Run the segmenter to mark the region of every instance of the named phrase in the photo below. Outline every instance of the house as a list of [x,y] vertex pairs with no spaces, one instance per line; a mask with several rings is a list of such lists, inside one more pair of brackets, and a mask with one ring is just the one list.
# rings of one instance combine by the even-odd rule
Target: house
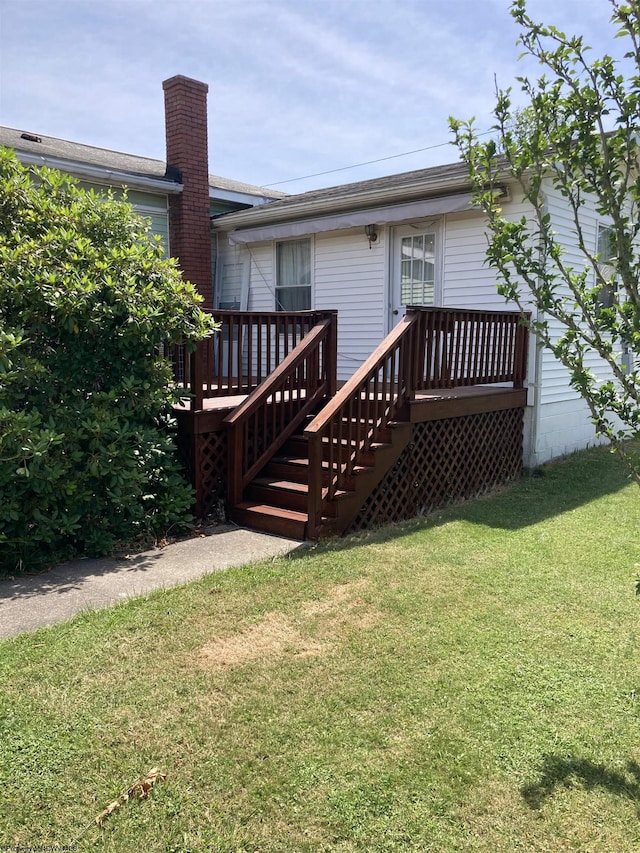
[[[289,196],[208,174],[206,84],[179,75],[164,82],[167,150],[166,163],[53,139],[38,133],[0,128],[0,144],[11,146],[23,163],[49,165],[73,174],[89,187],[127,188],[129,200],[146,216],[221,324],[221,331],[191,354],[178,347],[172,354],[177,385],[186,388],[182,404],[175,409],[179,447],[196,491],[196,511],[204,516],[222,500],[239,523],[288,536],[316,539],[407,517],[456,500],[471,497],[516,476],[524,464],[533,466],[592,443],[595,437],[585,405],[570,387],[565,369],[529,339],[518,315],[498,296],[492,271],[484,264],[486,237],[484,217],[474,208],[466,167],[459,163]],[[572,248],[570,221],[561,198],[548,187],[548,208],[567,247]],[[518,219],[529,211],[515,186],[505,181],[500,193],[505,214]],[[594,210],[584,227],[596,244],[601,224]]]
[[[345,381],[404,315],[407,305],[503,310],[508,306],[496,290],[495,274],[484,261],[487,241],[484,215],[471,204],[471,190],[466,166],[461,162],[289,196],[258,207],[220,215],[213,220],[219,251],[217,294],[220,304],[233,301],[248,310],[336,309],[338,313],[338,378]],[[530,341],[527,382],[528,398],[525,414],[524,465],[533,467],[596,442],[594,430],[586,404],[570,386],[568,373],[551,354]],[[544,188],[554,228],[575,266],[582,264],[566,203],[550,183]],[[505,179],[501,199],[503,214],[515,221],[532,212],[515,184]],[[583,211],[583,229],[595,252],[607,228],[594,209]]]
[[14,149],[17,157],[25,165],[52,167],[76,177],[85,187],[99,190],[109,188],[118,193],[126,187],[128,200],[136,210],[150,219],[151,231],[161,237],[168,254],[177,257],[184,274],[200,291],[208,308],[213,307],[213,285],[216,263],[216,243],[211,234],[210,218],[226,212],[247,208],[283,197],[282,193],[208,174],[207,84],[179,75],[164,81],[166,148],[166,162],[90,146],[46,136],[40,129],[17,129],[0,127],[0,145]]

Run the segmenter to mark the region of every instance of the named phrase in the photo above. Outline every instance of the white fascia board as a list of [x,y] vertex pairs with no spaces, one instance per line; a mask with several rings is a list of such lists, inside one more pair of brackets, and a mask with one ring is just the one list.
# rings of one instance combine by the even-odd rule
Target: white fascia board
[[183,192],[183,185],[175,182],[152,177],[114,170],[104,167],[61,159],[45,155],[36,155],[16,150],[16,156],[24,165],[43,166],[56,169],[79,178],[111,185],[123,185],[132,189],[151,190],[160,191],[165,194],[177,194]]
[[473,193],[458,193],[409,203],[359,210],[322,217],[236,230],[227,233],[229,244],[243,244],[280,239],[287,239],[306,236],[312,234],[363,226],[372,224],[380,225],[468,210],[472,210]]

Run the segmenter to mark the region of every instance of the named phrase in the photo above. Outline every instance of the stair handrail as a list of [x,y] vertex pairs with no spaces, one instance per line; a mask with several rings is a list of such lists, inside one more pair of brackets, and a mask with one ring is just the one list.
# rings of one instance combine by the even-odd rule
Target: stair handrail
[[[410,308],[404,317],[304,430],[308,441],[309,459],[309,523],[312,529],[319,529],[322,517],[323,502],[334,498],[338,492],[347,490],[347,485],[355,470],[361,464],[365,453],[371,451],[382,431],[389,428],[399,409],[414,398],[418,379],[418,366],[424,359],[416,356],[416,350],[424,346],[423,314]],[[359,423],[371,424],[366,431],[353,435],[353,418]],[[323,460],[322,442],[326,437],[328,444],[328,460]],[[327,462],[326,478],[323,485],[323,461]],[[338,449],[334,450],[334,440]]]
[[[237,505],[242,499],[243,490],[258,472],[275,454],[323,398],[335,395],[336,384],[337,311],[328,312],[325,319],[315,325],[274,370],[246,399],[225,418],[224,423],[228,430],[229,468],[228,495],[231,506]],[[273,434],[269,437],[264,429],[261,436],[265,446],[254,457],[249,454],[249,427],[252,422],[256,434],[260,423],[267,424],[267,407],[271,403],[271,426]],[[277,424],[276,402],[288,415],[286,423]]]

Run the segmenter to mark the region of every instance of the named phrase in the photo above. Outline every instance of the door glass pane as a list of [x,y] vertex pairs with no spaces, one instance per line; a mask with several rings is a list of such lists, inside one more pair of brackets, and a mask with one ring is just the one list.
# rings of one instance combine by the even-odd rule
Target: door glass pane
[[435,233],[430,233],[401,238],[400,282],[401,296],[401,302],[405,305],[430,305],[434,304],[435,284]]

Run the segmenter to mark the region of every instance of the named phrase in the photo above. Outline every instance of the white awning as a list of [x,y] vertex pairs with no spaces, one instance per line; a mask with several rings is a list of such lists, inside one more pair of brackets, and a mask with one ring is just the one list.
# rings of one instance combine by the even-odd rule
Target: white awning
[[467,210],[472,206],[472,193],[462,193],[414,202],[343,213],[317,218],[230,231],[228,235],[229,243],[234,244],[244,244],[279,239],[288,239],[318,233],[364,226],[370,224],[383,225],[389,223],[420,219],[428,217]]

